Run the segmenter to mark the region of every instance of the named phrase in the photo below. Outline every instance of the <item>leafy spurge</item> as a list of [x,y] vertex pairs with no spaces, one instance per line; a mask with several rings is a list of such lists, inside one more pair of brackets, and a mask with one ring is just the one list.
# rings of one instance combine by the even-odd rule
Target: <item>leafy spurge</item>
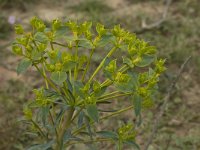
[[[13,52],[22,58],[17,68],[18,75],[24,72],[31,66],[36,68],[43,78],[46,88],[34,89],[35,99],[28,101],[24,108],[24,113],[25,117],[34,127],[34,132],[41,136],[41,142],[35,148],[41,148],[61,150],[73,144],[100,142],[106,140],[116,142],[119,150],[123,149],[124,144],[132,145],[139,148],[135,141],[137,135],[134,126],[140,125],[137,123],[128,124],[119,128],[117,132],[107,131],[97,131],[93,133],[97,123],[113,116],[129,110],[134,109],[136,119],[141,119],[141,109],[152,107],[160,75],[165,69],[164,60],[156,58],[156,48],[150,45],[146,42],[137,38],[136,35],[129,32],[117,25],[112,29],[106,29],[103,24],[98,24],[94,27],[91,22],[85,22],[81,23],[70,21],[64,23],[58,19],[53,20],[50,27],[46,26],[44,22],[38,18],[34,17],[30,22],[32,28],[32,32],[25,32],[21,25],[15,25],[16,33],[19,35],[13,43]],[[117,100],[125,98],[130,102],[130,106],[115,111],[111,105],[111,111],[105,111],[100,109],[101,103],[111,104],[111,100]],[[106,56],[103,57],[93,72],[91,68],[94,53],[100,54],[101,51],[105,51],[110,48]],[[120,57],[114,58],[113,54],[118,52],[123,54],[120,61]],[[100,78],[96,75],[103,70],[104,76]],[[89,51],[90,55],[84,55]],[[101,114],[108,113],[107,116]]]

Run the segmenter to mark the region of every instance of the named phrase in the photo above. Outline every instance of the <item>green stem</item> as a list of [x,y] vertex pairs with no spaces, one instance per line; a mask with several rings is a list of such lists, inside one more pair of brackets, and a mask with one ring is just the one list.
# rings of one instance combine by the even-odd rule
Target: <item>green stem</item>
[[118,148],[116,149],[121,150],[122,150],[122,141],[120,139],[118,142]]
[[[53,117],[51,113],[51,110],[49,110],[50,119],[52,124],[55,128],[56,138],[58,141],[58,135],[57,131]],[[44,63],[42,64],[43,68],[43,73],[46,78],[46,71],[45,73]],[[49,89],[48,83],[45,77],[46,88]],[[54,109],[53,105],[52,108],[53,109]]]
[[79,142],[80,141],[76,142],[72,142],[68,144],[65,144],[66,147],[71,145],[84,143],[84,144],[98,142],[111,141],[113,141],[113,139],[112,139],[98,138],[94,140],[81,141]]
[[39,126],[35,121],[31,119],[31,121],[34,125],[39,131],[40,133],[43,137],[47,138],[42,130]]
[[92,83],[91,82],[95,76],[103,66],[107,58],[108,58],[116,51],[117,47],[113,47],[103,60],[101,62],[90,78],[88,82],[88,83]]
[[33,43],[39,52],[39,49],[37,45],[35,40],[33,40]]
[[[105,80],[100,86],[102,87],[111,85],[113,82],[109,79]],[[118,71],[118,72],[122,72],[123,73],[129,69],[129,66],[125,65],[123,65]]]
[[95,49],[93,48],[91,51],[89,59],[87,63],[86,68],[83,74],[82,78],[82,82],[84,82],[85,76],[89,68],[91,61],[91,59],[93,55]]
[[[62,88],[62,90],[65,96],[69,101],[70,99],[65,89]],[[69,102],[65,99],[64,99],[66,103],[67,105],[68,103]]]
[[53,42],[51,40],[50,45],[52,50],[54,50]]
[[133,105],[128,107],[127,107],[118,111],[112,113],[108,115],[101,118],[100,120],[103,120],[108,118],[119,114],[129,110],[133,108],[134,106]]
[[[74,80],[76,80],[78,75],[78,63],[75,67],[74,72]],[[78,57],[78,42],[76,42],[76,46],[75,57],[75,61],[77,61]]]
[[53,117],[51,113],[51,111],[49,111],[50,117],[50,121],[51,119],[52,125],[55,127],[55,131],[57,140],[58,143],[58,134],[57,129],[55,125],[55,123]]
[[75,99],[72,94],[73,93],[70,93],[69,89],[67,87],[67,83],[65,82],[63,83],[64,87],[63,93],[64,92],[66,96],[66,98],[67,96],[70,101],[70,103],[71,101],[73,105],[75,103]]
[[[133,93],[123,93],[119,94],[118,93],[117,95],[118,92],[119,91],[114,92],[110,94],[108,94],[98,98],[96,102],[98,103],[103,102],[107,100],[119,97],[131,95]],[[82,106],[83,106],[83,104],[84,100],[80,101],[79,100],[79,104],[78,102],[77,105]],[[116,95],[113,94],[116,94]]]
[[[45,77],[46,77],[46,74],[45,67],[44,63],[42,63],[43,73]],[[49,89],[48,82],[46,78],[45,78],[44,77],[45,80],[46,88]]]
[[[133,105],[128,107],[127,107],[118,111],[112,113],[99,119],[99,121],[101,121],[108,118],[119,114],[129,110],[133,108],[134,106]],[[83,125],[83,126],[73,132],[72,131],[72,135],[76,135],[85,128],[86,128],[86,125]],[[92,124],[95,122],[93,121],[89,122]]]
[[56,150],[62,150],[63,144],[63,138],[66,131],[70,126],[72,117],[74,112],[74,109],[75,108],[71,107],[69,109],[63,117],[64,119],[62,125],[61,124],[60,129],[58,135],[58,142],[59,142],[56,146]]
[[102,95],[104,96],[99,97],[99,99],[103,98],[114,95],[120,93],[120,91],[116,91],[106,94]]
[[34,65],[38,71],[43,77],[52,87],[54,89],[60,94],[59,88],[58,90],[57,87],[47,78],[39,68],[37,65]]
[[103,101],[115,98],[125,96],[131,95],[133,93],[125,93],[116,95],[108,97],[107,97],[100,99],[97,100],[97,104],[99,102],[103,102]]
[[69,71],[69,77],[70,83],[72,80],[72,74],[70,69]]
[[50,42],[53,44],[58,45],[64,47],[68,47],[68,46],[60,43],[54,42]]
[[77,112],[73,117],[71,121],[72,122],[73,122],[83,109],[82,107],[81,109],[77,111]]
[[[114,82],[109,79],[105,80],[100,86],[101,87],[108,86],[112,84]],[[129,66],[125,65],[123,65],[118,71],[123,73],[129,69]],[[92,92],[92,94],[93,94],[93,93]],[[110,94],[111,94],[111,93],[110,92]]]
[[123,65],[118,71],[123,73],[124,72],[128,70],[129,68],[129,66],[127,65]]

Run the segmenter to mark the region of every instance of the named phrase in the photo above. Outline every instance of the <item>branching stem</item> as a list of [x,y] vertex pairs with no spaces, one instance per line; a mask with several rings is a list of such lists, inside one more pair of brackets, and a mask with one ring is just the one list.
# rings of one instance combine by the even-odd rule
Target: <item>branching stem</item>
[[63,140],[64,134],[70,126],[72,117],[74,112],[74,108],[72,107],[70,107],[68,111],[67,111],[63,117],[63,122],[61,126],[60,127],[58,135],[58,142],[59,142],[56,146],[56,150],[62,150],[63,144]]
[[[99,121],[101,121],[111,117],[119,114],[127,111],[133,108],[134,106],[133,105],[128,107],[127,107],[118,111],[112,113],[99,119]],[[86,128],[86,125],[83,125],[83,126],[73,132],[72,131],[72,135],[76,135],[81,131]],[[94,122],[95,121],[91,121],[90,124],[93,124]]]
[[91,59],[93,55],[95,49],[93,48],[91,51],[89,59],[87,63],[86,68],[83,74],[82,78],[82,82],[84,82],[85,76],[89,68],[91,61]]
[[113,47],[103,60],[101,62],[90,78],[88,82],[88,83],[92,83],[91,82],[95,76],[100,70],[103,66],[107,58],[109,58],[117,49],[117,47]]

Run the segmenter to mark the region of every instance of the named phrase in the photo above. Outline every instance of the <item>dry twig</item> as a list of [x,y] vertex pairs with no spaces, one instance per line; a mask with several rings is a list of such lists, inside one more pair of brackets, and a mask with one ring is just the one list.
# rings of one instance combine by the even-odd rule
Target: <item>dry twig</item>
[[159,26],[166,20],[170,5],[172,1],[173,0],[166,0],[166,6],[163,12],[161,19],[151,24],[147,25],[146,21],[144,19],[142,22],[142,28],[146,30],[150,30],[151,29]]
[[181,66],[181,67],[176,77],[172,83],[171,84],[168,90],[167,94],[164,98],[163,101],[164,101],[160,109],[160,111],[154,121],[153,128],[145,146],[144,150],[148,150],[148,148],[152,142],[154,137],[155,137],[158,127],[160,120],[163,115],[167,104],[172,94],[173,94],[174,88],[180,77],[182,73],[183,72],[186,65],[189,61],[191,58],[191,56],[189,56]]

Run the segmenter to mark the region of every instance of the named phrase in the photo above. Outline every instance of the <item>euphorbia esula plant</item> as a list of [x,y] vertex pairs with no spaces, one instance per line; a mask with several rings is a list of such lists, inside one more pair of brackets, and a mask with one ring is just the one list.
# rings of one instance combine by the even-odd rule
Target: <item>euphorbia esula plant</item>
[[[164,60],[156,58],[156,51],[155,47],[144,41],[137,38],[135,34],[129,32],[121,28],[118,24],[111,29],[107,29],[101,24],[92,25],[92,22],[88,22],[78,23],[73,21],[63,22],[57,19],[52,21],[51,26],[46,26],[42,20],[35,17],[30,20],[32,28],[32,32],[25,32],[21,25],[16,25],[15,30],[18,36],[13,44],[13,52],[22,58],[17,68],[17,73],[20,74],[24,72],[30,67],[35,67],[44,79],[44,86],[33,90],[35,96],[34,100],[29,100],[24,107],[25,118],[30,124],[30,130],[40,136],[39,142],[30,148],[35,149],[49,149],[62,150],[75,144],[84,143],[88,145],[98,142],[108,142],[115,143],[117,149],[122,150],[124,145],[128,145],[140,148],[136,143],[136,139],[138,127],[141,122],[141,109],[152,107],[155,97],[155,93],[158,91],[157,84],[160,75],[165,69]],[[111,131],[97,129],[98,124],[104,120],[120,114],[131,109],[133,110],[133,115],[136,119],[136,122],[131,122],[125,123]],[[130,106],[126,107],[123,104],[119,110],[114,110],[113,101],[123,100],[127,101],[123,103]],[[99,58],[100,62],[94,64],[94,54],[99,54]],[[109,111],[103,110],[102,104],[111,106]],[[113,57],[120,53],[120,57]]]

